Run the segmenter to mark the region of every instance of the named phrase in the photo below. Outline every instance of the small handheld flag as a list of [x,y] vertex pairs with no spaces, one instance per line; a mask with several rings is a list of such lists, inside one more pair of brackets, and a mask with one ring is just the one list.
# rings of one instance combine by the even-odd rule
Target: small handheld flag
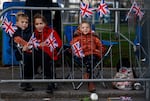
[[2,20],[1,25],[1,27],[5,29],[5,32],[9,34],[10,37],[12,37],[15,32],[15,31],[17,28],[17,27],[12,25],[14,24],[10,21],[9,22],[6,16],[3,17],[1,17],[1,22]]
[[29,47],[30,49],[33,48],[33,47],[37,49],[38,45],[39,47],[40,45],[37,39],[36,38],[34,33],[33,32],[32,36],[31,36],[29,41],[28,42]]
[[51,52],[53,52],[54,49],[58,47],[58,43],[57,43],[56,39],[53,34],[54,31],[52,31],[48,38],[45,40],[45,44],[49,47]]
[[101,1],[97,9],[98,14],[99,12],[100,17],[104,17],[102,16],[110,13],[110,12],[107,5],[104,1],[105,0],[101,0]]
[[141,8],[137,5],[138,4],[134,1],[127,15],[125,20],[127,21],[128,18],[131,12],[133,12],[135,15],[139,17],[139,20],[141,20],[144,14],[141,10]]
[[79,41],[75,43],[72,45],[72,47],[73,51],[76,56],[82,58],[85,56],[80,44]]
[[80,12],[82,17],[89,17],[93,14],[93,10],[95,9],[91,8],[89,4],[84,4],[86,3],[82,2],[80,4]]

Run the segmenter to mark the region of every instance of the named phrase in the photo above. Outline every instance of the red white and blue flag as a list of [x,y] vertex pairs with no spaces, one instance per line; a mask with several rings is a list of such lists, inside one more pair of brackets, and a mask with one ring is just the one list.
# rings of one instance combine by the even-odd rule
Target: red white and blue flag
[[54,49],[58,47],[58,43],[55,37],[54,36],[53,32],[55,31],[52,31],[48,38],[45,40],[45,44],[49,47],[51,52],[53,52]]
[[135,3],[133,7],[133,10],[136,16],[137,15],[139,18],[139,20],[141,20],[144,14],[141,10],[141,8],[136,4],[138,3],[134,2]]
[[28,42],[29,48],[31,49],[33,47],[37,49],[38,46],[40,46],[39,42],[35,36],[35,34],[33,33],[29,41]]
[[94,9],[90,7],[90,5],[83,2],[81,2],[80,5],[80,13],[82,17],[90,17],[93,13],[93,11]]
[[107,4],[103,1],[105,0],[101,0],[101,1],[97,9],[98,14],[99,12],[100,17],[103,17],[103,15],[106,15],[110,13],[110,9],[109,11]]
[[17,27],[12,25],[14,24],[10,21],[9,22],[6,16],[2,17],[1,18],[1,22],[2,20],[1,25],[1,27],[5,29],[5,32],[9,34],[10,37],[12,37],[15,32],[17,28]]
[[79,41],[75,43],[72,45],[72,48],[75,56],[76,55],[78,57],[82,58],[85,57],[84,53],[79,42]]
[[143,18],[144,14],[141,10],[140,6],[134,1],[130,9],[126,18],[126,20],[127,20],[131,12],[132,12],[137,16],[139,17],[139,21],[140,20]]

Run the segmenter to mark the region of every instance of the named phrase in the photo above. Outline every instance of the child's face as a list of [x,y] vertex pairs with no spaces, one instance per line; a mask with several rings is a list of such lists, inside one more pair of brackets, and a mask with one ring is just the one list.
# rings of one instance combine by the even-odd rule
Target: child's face
[[36,18],[35,21],[34,25],[37,31],[41,33],[42,31],[43,33],[43,30],[46,25],[42,20],[41,18]]
[[20,17],[16,23],[16,25],[22,29],[23,30],[25,30],[28,26],[28,19]]
[[86,23],[84,23],[80,25],[80,31],[85,35],[89,33],[91,29],[90,30],[90,25]]

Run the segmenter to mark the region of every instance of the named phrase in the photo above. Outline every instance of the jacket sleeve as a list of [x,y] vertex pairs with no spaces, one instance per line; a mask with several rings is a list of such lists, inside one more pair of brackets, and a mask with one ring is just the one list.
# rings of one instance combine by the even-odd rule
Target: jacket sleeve
[[19,36],[15,36],[17,37],[14,37],[14,42],[23,46],[26,45],[27,45],[28,42],[24,40],[24,39]]
[[105,46],[104,46],[101,41],[97,36],[95,39],[97,49],[100,51],[102,57],[102,54],[103,56],[106,50]]
[[77,42],[80,41],[80,36],[77,36],[73,37],[74,38],[70,41],[70,45],[72,45]]

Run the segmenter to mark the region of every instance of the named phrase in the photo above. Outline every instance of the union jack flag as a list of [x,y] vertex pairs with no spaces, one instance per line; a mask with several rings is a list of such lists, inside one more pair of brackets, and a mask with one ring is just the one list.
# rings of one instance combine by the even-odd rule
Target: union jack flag
[[134,2],[133,10],[135,14],[135,15],[139,16],[139,20],[141,20],[144,14],[141,10],[141,8],[136,4],[138,3]]
[[33,47],[37,49],[38,45],[39,47],[40,45],[37,39],[36,38],[34,33],[33,32],[32,37],[31,35],[29,42],[28,40],[29,49],[31,49]]
[[89,4],[84,4],[86,3],[82,2],[80,4],[80,12],[82,17],[89,17],[93,14],[93,10],[95,9],[91,8]]
[[144,14],[141,10],[141,8],[137,5],[138,4],[134,1],[130,9],[130,11],[129,11],[127,16],[126,19],[127,20],[131,12],[135,12],[133,13],[140,18],[138,19],[141,20]]
[[12,37],[15,32],[15,31],[17,28],[17,27],[12,25],[14,24],[10,21],[9,22],[6,16],[3,17],[1,17],[1,22],[2,20],[1,25],[1,27],[5,29],[5,32],[9,34],[10,37]]
[[98,14],[99,12],[100,17],[104,17],[102,16],[110,13],[110,12],[107,5],[104,1],[105,0],[102,0],[99,5],[97,9]]
[[76,56],[82,58],[85,56],[83,51],[80,45],[79,41],[75,43],[72,45],[72,47],[73,51]]
[[53,32],[55,31],[52,31],[48,38],[45,40],[45,44],[49,47],[50,47],[50,51],[53,52],[54,49],[58,47],[58,42],[57,44],[56,37],[55,39]]

